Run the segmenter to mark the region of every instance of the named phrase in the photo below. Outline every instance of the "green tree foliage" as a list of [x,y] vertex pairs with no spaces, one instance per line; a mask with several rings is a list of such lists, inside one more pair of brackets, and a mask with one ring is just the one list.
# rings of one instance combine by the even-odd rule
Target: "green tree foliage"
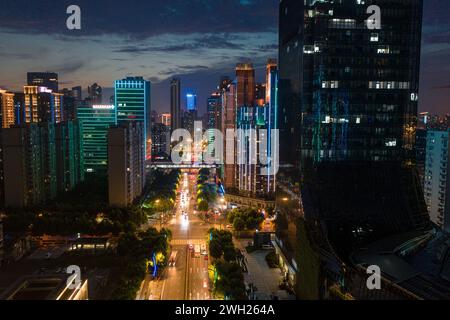
[[240,231],[245,230],[243,229],[252,230],[257,229],[264,220],[263,216],[257,209],[251,208],[237,208],[228,213],[227,217],[229,222],[234,226],[235,230]]

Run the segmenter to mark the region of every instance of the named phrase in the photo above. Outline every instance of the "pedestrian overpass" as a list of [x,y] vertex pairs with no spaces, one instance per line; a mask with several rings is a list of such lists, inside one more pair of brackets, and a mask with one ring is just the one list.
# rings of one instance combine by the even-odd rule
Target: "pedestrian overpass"
[[220,165],[214,164],[194,163],[183,163],[179,164],[168,161],[166,162],[151,162],[149,165],[150,168],[155,169],[200,169],[207,168],[209,169],[216,168]]

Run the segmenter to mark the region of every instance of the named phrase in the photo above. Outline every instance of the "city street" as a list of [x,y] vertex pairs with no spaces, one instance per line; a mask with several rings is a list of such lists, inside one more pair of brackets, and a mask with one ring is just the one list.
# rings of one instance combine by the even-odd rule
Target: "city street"
[[187,170],[182,172],[182,177],[175,206],[174,215],[165,220],[163,227],[170,229],[172,232],[172,257],[175,257],[174,262],[170,261],[170,265],[158,279],[151,280],[149,276],[143,283],[137,299],[148,300],[201,300],[210,299],[208,272],[208,256],[204,254],[208,252],[206,245],[207,230],[211,227],[204,222],[195,214],[196,192],[195,186],[198,170],[188,172]]

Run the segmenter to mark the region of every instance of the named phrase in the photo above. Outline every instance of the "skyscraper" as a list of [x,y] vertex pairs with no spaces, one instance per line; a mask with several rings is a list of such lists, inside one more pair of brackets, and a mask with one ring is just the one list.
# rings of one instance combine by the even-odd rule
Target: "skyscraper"
[[56,173],[55,124],[43,122],[45,123],[31,123],[2,130],[2,140],[4,171],[5,195],[5,205],[9,207],[20,207],[38,205],[54,198],[57,194]]
[[27,75],[27,85],[32,86],[46,87],[54,92],[58,92],[59,91],[58,84],[58,75],[57,73],[47,72],[28,72]]
[[236,75],[237,95],[236,99],[238,108],[242,106],[252,106],[255,101],[255,71],[251,63],[240,63],[236,65]]
[[[429,224],[419,182],[413,165],[419,77],[422,1],[379,1],[383,5],[381,30],[373,30],[368,28],[366,9],[373,1],[310,1],[280,0],[279,53],[279,123],[281,143],[279,185],[280,197],[286,204],[279,202],[280,214],[287,223],[280,224],[277,233],[279,248],[288,258],[286,262],[294,272],[306,268],[305,260],[316,265],[340,265],[339,259],[333,260],[332,255],[346,259],[352,251],[383,236],[428,228]],[[297,281],[297,292],[300,297],[319,298],[327,289],[321,288],[321,283],[344,277],[345,271],[338,267],[321,271],[311,269],[311,274],[301,276],[311,279],[308,283]],[[294,240],[297,235],[306,231],[311,242]]]
[[171,105],[170,109],[171,117],[171,130],[172,132],[177,129],[181,128],[181,84],[180,79],[176,78],[175,78],[171,80],[170,85],[170,100]]
[[83,138],[82,139],[82,146],[85,172],[90,173],[101,173],[105,174],[107,170],[107,134],[109,127],[117,125],[116,111],[114,105],[91,105],[87,102],[83,102],[79,107],[77,111],[77,118],[81,125]]
[[109,194],[109,202],[111,206],[126,207],[131,204],[137,197],[141,195],[144,185],[145,172],[144,167],[145,153],[143,140],[144,134],[143,122],[127,122],[119,126],[108,129],[108,172]]
[[429,214],[432,222],[436,224],[450,233],[450,150],[449,146],[450,142],[450,129],[446,131],[439,131],[431,130],[427,132],[425,172],[424,191]]
[[131,122],[142,122],[144,130],[143,131],[144,139],[143,139],[145,150],[146,158],[150,156],[151,152],[151,90],[151,85],[150,81],[145,80],[141,77],[128,77],[125,79],[115,81],[115,105],[117,109],[117,124],[122,125]]
[[92,104],[102,104],[102,87],[100,86],[96,83],[92,84],[94,85],[88,86],[88,97]]
[[236,152],[236,143],[234,138],[234,134],[228,136],[226,131],[230,130],[234,131],[236,128],[236,100],[237,86],[235,81],[234,83],[229,84],[226,90],[222,94],[222,127],[224,138],[224,164],[222,170],[223,187],[231,189],[235,188],[236,172],[235,164],[234,164]]
[[24,86],[24,103],[19,111],[18,119],[17,123],[38,123],[43,122],[54,123],[58,123],[62,121],[64,116],[63,111],[63,94],[56,92],[54,92],[50,89],[46,87],[30,86]]
[[206,133],[208,141],[208,151],[207,151],[210,156],[214,156],[215,155],[218,160],[219,158],[216,154],[216,150],[214,148],[214,138],[215,140],[214,130],[222,131],[222,98],[220,92],[213,92],[207,100],[207,131]]
[[152,159],[156,160],[167,159],[170,153],[170,127],[162,123],[152,123]]
[[0,107],[1,127],[4,128],[9,128],[10,126],[15,124],[14,98],[14,93],[9,92],[5,90],[0,90]]
[[197,111],[197,97],[196,93],[190,90],[186,95],[186,110],[189,111]]

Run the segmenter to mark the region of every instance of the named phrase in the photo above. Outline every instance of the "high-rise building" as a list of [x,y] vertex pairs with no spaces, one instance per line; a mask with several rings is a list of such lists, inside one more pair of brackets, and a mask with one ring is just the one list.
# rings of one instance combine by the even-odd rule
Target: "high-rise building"
[[108,170],[109,192],[109,202],[111,206],[125,207],[133,203],[134,200],[141,195],[144,185],[144,179],[145,175],[144,166],[144,149],[143,136],[144,127],[142,122],[127,122],[119,126],[108,129]]
[[221,157],[217,155],[214,146],[214,141],[215,137],[214,130],[222,131],[222,98],[220,92],[213,92],[207,100],[207,130],[206,132],[208,143],[207,151],[209,156],[215,156],[218,161]]
[[21,207],[38,205],[54,198],[57,192],[56,177],[56,163],[55,132],[54,123],[34,123],[17,126],[2,130],[3,156],[4,172],[5,194],[5,206],[10,207]]
[[186,95],[186,110],[189,111],[197,111],[197,96],[194,92],[190,90]]
[[58,84],[58,75],[57,73],[47,72],[28,72],[27,75],[27,85],[30,86],[46,87],[54,92],[58,92],[59,91]]
[[[277,128],[276,124],[277,104],[276,94],[277,88],[277,67],[272,63],[267,82],[271,87],[270,93],[266,94],[266,84],[258,84],[256,87],[255,98],[255,102],[253,106],[242,106],[237,108],[236,128],[238,129],[236,139],[236,187],[240,194],[265,198],[274,196],[276,185],[275,168],[277,164],[277,156],[278,148],[275,129]],[[270,99],[266,103],[266,95]]]
[[150,157],[151,151],[151,85],[150,81],[145,80],[141,77],[128,77],[125,79],[115,81],[115,105],[117,109],[117,123],[119,126],[131,122],[143,122],[143,141],[145,150],[146,158]]
[[93,104],[102,104],[102,87],[96,83],[92,84],[94,85],[88,86],[88,98],[91,102]]
[[240,63],[236,65],[236,78],[237,94],[236,98],[237,102],[237,107],[248,106],[253,106],[255,99],[255,71],[251,63]]
[[421,184],[423,187],[425,180],[425,169],[427,141],[427,130],[424,128],[418,128],[416,131],[416,144],[415,148],[416,152],[416,164]]
[[4,128],[9,128],[10,126],[15,124],[15,120],[14,99],[14,93],[9,92],[5,90],[0,90],[0,107],[1,127]]
[[55,125],[55,135],[56,167],[56,174],[57,192],[66,192],[72,189],[84,180],[84,162],[83,157],[81,127],[78,121],[65,121]]
[[182,125],[181,120],[181,83],[180,79],[176,78],[175,78],[171,80],[170,85],[170,100],[171,106],[170,110],[171,116],[171,130],[172,132],[176,130],[177,129],[181,128]]
[[[413,165],[419,78],[422,8],[422,0],[364,1],[310,1],[280,0],[279,52],[279,107],[278,120],[280,131],[280,170],[277,180],[279,193],[278,204],[280,221],[277,232],[277,250],[282,252],[289,271],[288,278],[294,281],[296,272],[309,281],[296,281],[296,290],[299,297],[311,299],[324,297],[329,289],[323,283],[339,283],[338,279],[345,279],[346,272],[340,259],[347,260],[351,252],[383,237],[409,231],[427,230],[429,223],[419,181]],[[383,5],[381,29],[369,29],[367,7],[371,4]]]
[[450,130],[444,131],[437,131],[431,130],[427,132],[425,175],[424,192],[429,214],[432,222],[448,232],[450,232],[450,146]]
[[83,102],[79,107],[77,111],[77,118],[80,123],[82,131],[82,146],[85,172],[90,173],[101,173],[105,174],[107,170],[107,134],[109,127],[117,125],[117,119],[115,107],[114,105],[91,105],[87,102]]
[[171,114],[169,113],[165,113],[161,114],[161,123],[162,123],[167,126],[171,127]]
[[152,123],[152,159],[157,160],[168,159],[170,154],[170,127],[162,123]]
[[64,114],[63,113],[63,94],[56,92],[54,92],[50,89],[46,87],[30,86],[24,86],[24,104],[22,105],[23,109],[18,110],[19,114],[19,118],[18,123],[41,123],[39,122],[57,123],[63,121]]
[[76,120],[76,108],[80,101],[76,96],[78,93],[75,92],[66,88],[65,88],[59,92],[63,94],[63,106],[62,110],[63,118],[65,121],[72,120]]
[[229,84],[226,90],[222,94],[222,126],[224,138],[224,164],[221,170],[222,175],[222,184],[225,188],[234,189],[235,187],[236,173],[234,161],[235,161],[236,149],[236,143],[234,138],[234,134],[227,135],[227,130],[236,131],[236,100],[237,86],[235,81],[234,83]]
[[82,87],[80,86],[74,86],[76,87],[72,87],[72,95],[75,99],[77,102],[82,101]]

